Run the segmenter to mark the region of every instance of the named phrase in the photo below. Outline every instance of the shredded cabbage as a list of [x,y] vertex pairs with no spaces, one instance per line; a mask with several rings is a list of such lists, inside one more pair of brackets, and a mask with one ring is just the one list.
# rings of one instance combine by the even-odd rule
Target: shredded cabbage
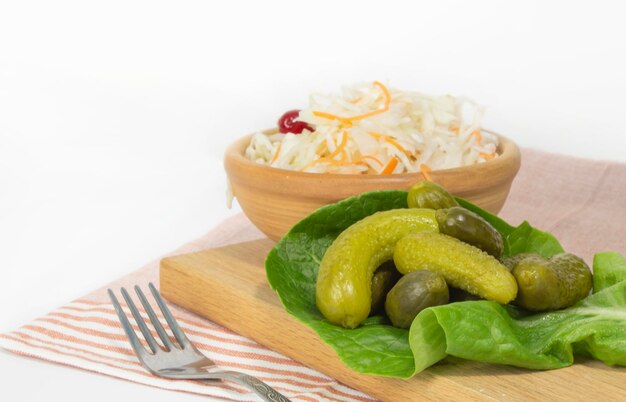
[[316,129],[312,132],[305,130],[299,134],[271,134],[255,133],[245,153],[246,157],[261,164],[290,170],[319,173],[380,174],[422,172],[427,179],[429,170],[453,168],[483,162],[497,156],[498,137],[482,130],[480,125],[485,109],[470,99],[447,95],[435,96],[389,88],[379,82],[373,82],[344,87],[340,94],[311,94],[308,108],[301,110],[297,120],[305,122]]

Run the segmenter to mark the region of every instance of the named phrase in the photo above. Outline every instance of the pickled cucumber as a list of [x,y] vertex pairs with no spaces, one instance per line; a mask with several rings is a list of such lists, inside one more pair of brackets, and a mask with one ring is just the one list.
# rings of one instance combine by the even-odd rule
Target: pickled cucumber
[[505,304],[516,298],[517,286],[515,279],[508,269],[492,256],[475,247],[449,236],[438,233],[419,233],[405,236],[397,242],[393,256],[397,269],[404,274],[417,270],[425,269],[433,271],[441,272],[448,284],[484,298]]
[[382,264],[374,273],[371,285],[372,298],[371,303],[370,315],[376,314],[383,309],[386,297],[388,293],[397,282],[402,275],[396,269],[394,264],[391,260]]
[[501,260],[502,264],[506,266],[509,270],[510,271],[514,270],[513,269],[521,260],[526,258],[530,256],[538,256],[537,254],[533,253],[521,253],[513,256],[508,257]]
[[431,209],[398,209],[378,212],[357,222],[345,230],[337,237],[326,251],[321,261],[316,284],[316,303],[319,310],[330,322],[349,328],[357,327],[369,314],[371,306],[371,283],[374,272],[383,262],[391,259],[396,242],[406,234],[420,232],[438,232],[438,226],[435,217],[435,211]]
[[530,254],[518,259],[512,269],[512,273],[517,281],[519,290],[514,303],[519,306],[532,311],[556,310],[568,307],[585,298],[589,293],[592,287],[592,277],[589,267],[581,258],[569,253],[562,253],[546,259],[538,255]]
[[498,258],[502,255],[504,241],[501,234],[490,224],[480,216],[469,210],[459,206],[445,209],[441,209],[436,212],[436,216],[439,226],[440,232],[477,247],[491,255]]
[[454,207],[459,205],[452,195],[440,186],[432,182],[424,181],[425,182],[420,182],[412,186],[408,193],[407,200],[409,208],[428,208],[437,210],[438,209]]
[[448,303],[449,299],[448,287],[444,278],[440,273],[426,270],[419,270],[410,273],[402,277],[395,285],[387,295],[385,305],[385,310],[393,326],[400,328],[409,328],[414,319],[420,311],[428,307],[440,305]]

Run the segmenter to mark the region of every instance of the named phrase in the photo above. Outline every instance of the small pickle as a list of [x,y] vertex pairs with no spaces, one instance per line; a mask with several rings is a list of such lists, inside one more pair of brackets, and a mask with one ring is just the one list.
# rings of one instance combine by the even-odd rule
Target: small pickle
[[448,303],[449,297],[448,287],[444,278],[440,273],[424,270],[419,270],[410,273],[402,277],[387,295],[385,305],[385,310],[393,326],[400,328],[409,328],[414,319],[420,311],[428,307],[440,305]]
[[371,285],[372,297],[370,315],[374,315],[382,311],[386,297],[391,288],[397,283],[401,276],[391,260],[382,264],[375,272],[373,276]]
[[512,271],[515,266],[523,259],[525,259],[531,256],[538,256],[537,254],[531,253],[521,253],[510,257],[505,258],[501,260],[502,264],[506,266],[509,270],[510,271]]
[[517,285],[515,279],[508,269],[492,256],[475,247],[449,236],[438,233],[419,233],[405,236],[396,244],[393,256],[397,269],[404,274],[412,271],[424,269],[441,272],[448,284],[484,298],[490,300],[505,304],[515,299],[517,292]]
[[342,232],[327,249],[320,263],[316,286],[316,305],[325,318],[332,323],[348,328],[355,328],[370,315],[371,304],[371,283],[374,272],[382,263],[391,259],[396,242],[409,233],[424,232],[438,232],[438,226],[435,217],[435,211],[430,209],[396,209],[375,213],[355,223]]
[[452,195],[440,186],[434,183],[426,181],[422,181],[412,186],[408,193],[407,200],[409,208],[419,208],[440,209],[453,207],[459,205]]
[[592,288],[592,275],[589,268],[581,258],[569,253],[562,253],[547,259],[535,254],[527,255],[517,261],[512,269],[512,273],[516,279],[519,287],[518,296],[513,303],[530,311],[542,311],[562,309],[570,306],[586,297]]
[[454,207],[450,208],[437,210],[436,215],[439,227],[441,233],[458,239],[481,249],[494,257],[498,258],[502,255],[504,241],[501,234],[490,224],[480,216],[473,212],[462,207]]

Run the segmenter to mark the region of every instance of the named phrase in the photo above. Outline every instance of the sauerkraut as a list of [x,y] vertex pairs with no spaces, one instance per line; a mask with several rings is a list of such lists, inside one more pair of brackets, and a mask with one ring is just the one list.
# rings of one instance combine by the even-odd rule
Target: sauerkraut
[[390,88],[377,81],[344,87],[339,94],[312,94],[307,109],[301,110],[296,120],[304,122],[314,131],[306,129],[300,133],[254,134],[245,152],[246,157],[258,163],[278,168],[315,173],[368,174],[384,174],[420,172],[428,179],[428,171],[465,166],[485,161],[497,157],[498,137],[481,129],[484,107],[469,99],[447,95],[436,96]]

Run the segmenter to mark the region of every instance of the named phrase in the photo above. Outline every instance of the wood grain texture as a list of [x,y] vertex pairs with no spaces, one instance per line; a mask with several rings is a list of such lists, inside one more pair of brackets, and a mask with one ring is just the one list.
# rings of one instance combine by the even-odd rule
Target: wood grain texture
[[160,288],[163,295],[170,301],[239,333],[361,391],[385,401],[448,400],[488,401],[493,400],[558,400],[577,401],[626,400],[626,369],[609,367],[597,361],[586,361],[563,369],[548,371],[533,371],[512,367],[472,362],[454,358],[449,358],[408,380],[385,378],[358,374],[345,366],[330,347],[323,343],[314,332],[285,312],[276,294],[270,289],[265,276],[264,265],[265,256],[274,244],[270,239],[264,239],[162,259],[160,271]]
[[[251,135],[234,142],[226,151],[224,163],[233,194],[249,219],[263,232],[272,239],[277,240],[289,230],[294,224],[319,207],[368,191],[379,190],[406,190],[416,183],[425,180],[421,173],[379,175],[328,174],[307,173],[275,168],[253,162],[244,157],[244,152],[250,141]],[[520,152],[515,143],[499,135],[498,157],[485,162],[465,167],[432,171],[430,174],[435,182],[443,186],[455,195],[465,198],[494,213],[498,213],[507,198],[513,180],[519,169],[521,161]],[[266,130],[265,133],[273,133],[277,130]]]

